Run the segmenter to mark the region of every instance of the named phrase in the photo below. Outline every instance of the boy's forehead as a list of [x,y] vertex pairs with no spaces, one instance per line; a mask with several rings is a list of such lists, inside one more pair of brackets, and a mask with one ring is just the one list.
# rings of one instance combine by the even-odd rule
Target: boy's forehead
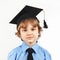
[[33,28],[38,26],[37,25],[33,23],[27,23],[25,24],[23,23],[18,26],[23,29],[29,28]]
[[28,26],[22,26],[21,29],[33,28],[35,28],[39,26],[34,26],[31,24],[26,25]]

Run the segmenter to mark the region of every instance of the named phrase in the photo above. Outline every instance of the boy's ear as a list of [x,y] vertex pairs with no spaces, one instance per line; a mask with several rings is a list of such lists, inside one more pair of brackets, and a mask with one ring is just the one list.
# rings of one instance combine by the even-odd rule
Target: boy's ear
[[41,33],[38,33],[38,37],[42,36],[41,35]]
[[21,34],[19,34],[20,39],[21,38]]
[[20,39],[21,36],[19,32],[15,33],[15,35],[17,35]]

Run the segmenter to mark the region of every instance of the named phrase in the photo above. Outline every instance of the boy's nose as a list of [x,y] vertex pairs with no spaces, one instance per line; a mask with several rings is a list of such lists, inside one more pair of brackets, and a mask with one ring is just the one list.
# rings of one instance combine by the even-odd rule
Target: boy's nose
[[29,38],[32,38],[33,36],[33,34],[27,34],[28,39]]
[[32,31],[30,30],[26,31],[29,33],[32,33]]
[[30,30],[28,30],[27,34],[30,35],[32,34],[32,31]]

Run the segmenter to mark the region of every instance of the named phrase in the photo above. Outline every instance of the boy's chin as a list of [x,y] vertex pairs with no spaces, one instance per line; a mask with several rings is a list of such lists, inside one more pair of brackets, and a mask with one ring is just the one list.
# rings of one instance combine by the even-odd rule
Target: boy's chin
[[32,44],[36,42],[35,40],[28,40],[28,43]]
[[29,43],[29,45],[33,43],[31,42],[27,42],[28,45]]

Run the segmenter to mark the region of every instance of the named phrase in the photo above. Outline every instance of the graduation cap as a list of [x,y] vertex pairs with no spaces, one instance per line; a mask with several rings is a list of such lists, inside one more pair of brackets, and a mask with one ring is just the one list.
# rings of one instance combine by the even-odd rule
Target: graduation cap
[[[30,6],[26,5],[16,16],[8,23],[15,24],[18,26],[22,20],[24,20],[30,18],[36,18],[37,19],[36,15],[37,16],[42,10],[43,12],[43,9]],[[48,28],[48,27],[45,20],[44,19],[44,24],[43,22],[44,28]]]

